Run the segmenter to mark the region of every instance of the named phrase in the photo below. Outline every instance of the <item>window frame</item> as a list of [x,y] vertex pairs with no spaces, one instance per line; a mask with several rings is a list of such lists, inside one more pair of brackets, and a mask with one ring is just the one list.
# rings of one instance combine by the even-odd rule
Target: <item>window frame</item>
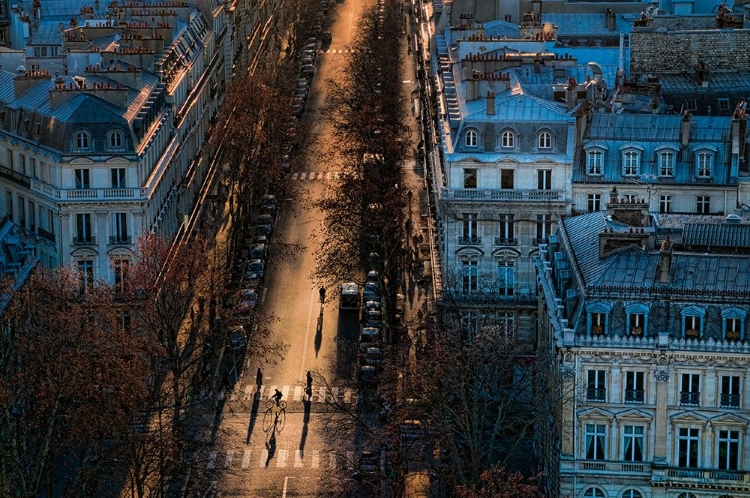
[[699,214],[710,214],[710,203],[711,195],[700,195],[696,197],[696,212]]
[[602,176],[603,172],[604,155],[604,151],[598,147],[594,149],[588,150],[586,152],[586,172],[587,176]]
[[90,133],[84,130],[78,130],[73,134],[74,142],[74,148],[77,150],[81,150],[86,151],[91,150],[91,142],[92,138]]
[[463,213],[462,220],[462,229],[461,242],[463,245],[472,244],[481,244],[481,239],[479,236],[479,226],[478,213]]
[[625,378],[623,398],[625,403],[634,404],[641,404],[645,403],[645,394],[646,387],[645,376],[645,372],[637,370],[629,370],[625,372]]
[[670,194],[659,195],[659,213],[663,214],[667,214],[672,212],[672,206],[673,196]]
[[591,193],[587,195],[587,208],[589,213],[602,211],[602,207],[601,194],[597,193]]
[[515,262],[513,261],[503,259],[498,261],[497,268],[498,294],[504,296],[514,296],[515,278]]
[[471,294],[478,291],[478,276],[479,268],[478,261],[474,258],[470,258],[462,260],[462,289],[464,294]]
[[[474,189],[478,188],[478,168],[463,168],[463,189]],[[473,182],[471,181],[473,177]]]
[[[681,312],[682,338],[685,339],[703,339],[704,333],[706,310],[695,306],[689,306],[682,309]],[[698,327],[696,331],[696,318],[698,321],[697,325]],[[688,324],[691,328],[688,329]]]
[[[742,462],[741,455],[741,449],[743,436],[742,432],[737,428],[722,428],[716,431],[717,436],[716,451],[717,469],[727,471],[736,471],[740,470]],[[726,453],[726,458],[722,458],[722,444],[728,446],[724,450]],[[730,451],[732,444],[734,447],[734,451]]]
[[547,191],[552,190],[552,169],[537,169],[537,190]]
[[583,459],[590,461],[602,461],[607,460],[607,425],[596,421],[587,421],[584,425],[583,438],[584,436],[584,443],[583,448],[584,452]]
[[111,189],[125,189],[127,181],[127,172],[126,168],[118,167],[116,168],[111,168],[110,171]]
[[592,368],[586,370],[586,401],[603,402],[607,402],[607,373],[606,369]]
[[540,132],[538,136],[537,145],[540,150],[548,150],[552,148],[552,134],[548,131],[545,130]]
[[675,151],[670,149],[658,152],[658,157],[659,177],[673,177],[676,163],[676,159],[677,155]]
[[[694,427],[679,427],[676,434],[677,442],[675,446],[676,456],[675,463],[678,468],[700,468],[701,452],[701,429]],[[684,452],[682,446],[684,440],[686,447]],[[684,455],[684,464],[683,461],[683,453]]]
[[635,177],[639,175],[640,169],[640,162],[641,152],[633,149],[629,149],[622,152],[622,175],[628,177]]
[[113,130],[108,135],[108,140],[109,148],[117,150],[124,148],[124,136],[122,132],[118,130]]
[[[646,429],[642,424],[633,425],[628,424],[623,426],[622,439],[622,450],[623,452],[622,457],[623,461],[630,462],[644,462],[646,457],[645,444],[646,446]],[[630,439],[633,444],[628,452],[628,440]],[[635,431],[640,430],[640,435]],[[638,443],[640,440],[640,446],[638,449]],[[630,434],[627,430],[631,430]],[[640,455],[636,454],[640,451]]]
[[701,179],[708,179],[712,178],[714,157],[715,153],[706,149],[702,150],[696,151],[695,156],[695,177]]
[[[587,333],[589,336],[598,335],[609,335],[609,315],[613,306],[606,303],[599,302],[590,304],[586,307],[587,319]],[[594,324],[596,315],[604,318],[604,322],[602,325],[599,320],[596,325]],[[594,330],[594,327],[598,327],[602,330]]]
[[[744,341],[745,325],[747,315],[745,311],[735,307],[722,310],[721,317],[722,315],[722,336],[725,341]],[[732,320],[731,324],[739,325],[739,331],[730,330],[729,325],[729,320]],[[730,338],[730,332],[732,335]]]
[[[627,336],[644,337],[648,334],[648,323],[649,307],[641,303],[635,303],[626,306],[627,330]],[[633,322],[634,317],[642,317],[641,325],[636,324],[636,328],[640,327],[640,331],[634,331]]]
[[681,372],[679,380],[679,404],[682,406],[701,406],[701,380],[702,382],[701,374],[696,372]]
[[478,130],[471,128],[466,131],[464,142],[465,147],[473,148],[478,147],[479,142],[478,141]]
[[743,379],[739,373],[721,373],[719,380],[719,406],[723,408],[740,408],[742,400],[741,398]]
[[515,148],[516,136],[515,132],[511,130],[504,130],[501,134],[501,149],[511,149]]

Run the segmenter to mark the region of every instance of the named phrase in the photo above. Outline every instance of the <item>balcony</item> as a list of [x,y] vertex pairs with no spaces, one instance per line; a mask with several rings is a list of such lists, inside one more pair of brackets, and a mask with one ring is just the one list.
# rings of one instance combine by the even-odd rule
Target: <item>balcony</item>
[[740,394],[728,394],[722,393],[720,396],[720,406],[724,408],[740,408]]
[[741,490],[745,491],[750,490],[750,472],[720,470],[688,469],[669,468],[665,469],[654,470],[652,477],[652,482],[666,485],[673,484],[683,486],[694,486],[704,488],[731,489]]
[[587,388],[586,393],[586,397],[587,401],[606,401],[606,388]]
[[699,406],[700,402],[700,392],[686,392],[680,391],[680,404],[683,405],[695,406]]
[[478,237],[469,237],[462,236],[458,237],[458,245],[481,245],[482,241],[482,239]]
[[38,234],[48,240],[54,243],[55,241],[55,234],[51,232],[40,227],[37,231]]
[[132,243],[132,237],[130,236],[110,236],[109,239],[109,245],[131,245]]
[[575,461],[561,461],[561,469],[562,473],[570,474],[574,473],[605,472],[608,474],[621,474],[633,477],[648,478],[651,471],[651,464],[647,462],[624,462],[601,460],[596,461],[588,460],[579,460]]
[[86,237],[73,237],[72,242],[72,246],[82,246],[97,245],[96,236],[88,236]]
[[444,188],[442,191],[442,197],[447,200],[482,201],[526,201],[539,202],[564,201],[564,190],[558,190],[503,189],[456,189]]
[[637,403],[641,404],[644,403],[644,390],[625,389],[625,403]]
[[514,238],[507,238],[495,237],[493,242],[495,246],[514,246],[518,245],[518,239]]
[[139,188],[118,188],[96,189],[59,189],[37,179],[30,179],[30,189],[44,195],[56,200],[84,201],[95,200],[102,200],[106,201],[115,200],[132,200],[139,199],[145,196],[145,191]]
[[30,184],[30,177],[21,173],[14,171],[13,170],[3,166],[0,166],[0,176],[4,177],[19,184],[28,188]]

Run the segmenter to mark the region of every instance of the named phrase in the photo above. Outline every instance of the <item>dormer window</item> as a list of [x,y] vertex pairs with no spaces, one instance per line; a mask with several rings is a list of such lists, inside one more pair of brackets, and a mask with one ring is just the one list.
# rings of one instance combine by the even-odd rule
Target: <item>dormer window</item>
[[640,304],[632,304],[626,307],[626,312],[628,321],[627,326],[627,335],[638,337],[644,337],[647,332],[648,308],[646,305]]
[[598,176],[602,175],[603,157],[603,151],[599,150],[590,150],[587,154],[587,175],[594,175]]
[[122,148],[123,144],[123,136],[121,132],[117,131],[114,131],[109,134],[109,147],[115,149]]
[[476,130],[469,130],[466,132],[465,139],[465,146],[468,147],[476,147],[478,143],[478,135]]
[[633,150],[629,150],[624,152],[622,157],[623,163],[623,176],[636,176],[639,174],[640,152]]
[[724,339],[728,341],[740,341],[744,340],[744,326],[746,318],[746,312],[737,308],[730,308],[722,311],[722,326]]
[[504,131],[502,134],[502,139],[501,143],[503,148],[511,148],[515,147],[515,134],[511,131]]
[[611,310],[611,306],[604,303],[595,303],[587,306],[587,312],[588,316],[587,323],[587,327],[589,335],[596,336],[608,335],[608,317]]
[[90,137],[88,133],[83,131],[75,132],[74,138],[75,148],[80,150],[83,149],[90,149]]
[[696,154],[696,176],[699,178],[706,179],[711,178],[712,174],[713,153],[709,151],[701,151]]
[[676,155],[674,151],[669,150],[659,153],[658,157],[659,171],[659,176],[668,177],[674,176],[674,170],[676,158]]
[[699,339],[703,337],[703,325],[706,312],[704,309],[694,306],[690,306],[682,310],[681,314],[682,316],[682,334],[685,339]]
[[552,146],[551,142],[552,138],[550,133],[546,131],[539,133],[538,141],[538,145],[539,149],[550,149]]

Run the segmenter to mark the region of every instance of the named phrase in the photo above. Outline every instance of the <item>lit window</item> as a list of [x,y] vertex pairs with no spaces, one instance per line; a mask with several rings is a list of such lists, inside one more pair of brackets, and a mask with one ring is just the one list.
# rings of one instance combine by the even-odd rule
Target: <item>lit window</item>
[[539,136],[538,147],[541,149],[547,149],[551,148],[551,134],[548,132],[542,132]]
[[502,147],[505,148],[513,148],[515,145],[515,137],[513,132],[509,131],[504,131],[502,134]]
[[465,145],[468,147],[476,147],[477,145],[477,132],[474,130],[470,130],[466,132],[465,141]]

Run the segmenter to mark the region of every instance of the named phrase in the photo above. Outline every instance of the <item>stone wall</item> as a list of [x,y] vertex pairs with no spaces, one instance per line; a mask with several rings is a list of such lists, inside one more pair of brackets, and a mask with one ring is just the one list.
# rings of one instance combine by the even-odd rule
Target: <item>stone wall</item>
[[705,63],[708,70],[736,70],[743,71],[750,70],[750,30],[717,30],[684,31],[635,30],[630,34],[631,73],[660,72],[694,72],[697,65],[701,61]]

